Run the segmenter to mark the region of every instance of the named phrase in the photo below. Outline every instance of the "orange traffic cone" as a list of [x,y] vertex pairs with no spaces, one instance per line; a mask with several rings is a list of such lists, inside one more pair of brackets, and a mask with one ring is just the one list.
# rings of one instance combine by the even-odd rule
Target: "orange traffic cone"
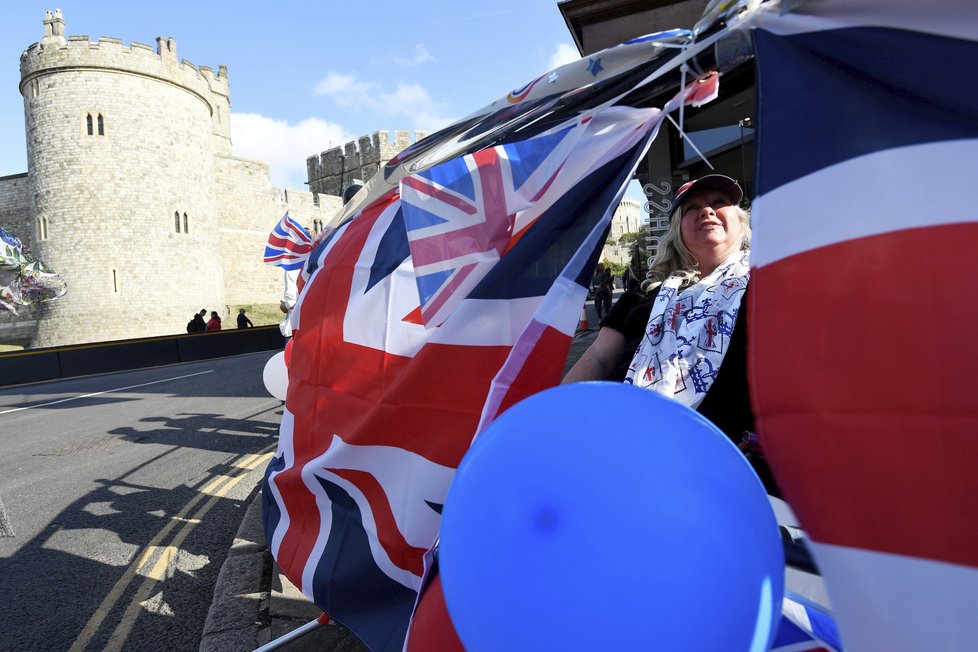
[[585,306],[582,310],[582,313],[577,330],[580,331],[589,331],[590,329]]

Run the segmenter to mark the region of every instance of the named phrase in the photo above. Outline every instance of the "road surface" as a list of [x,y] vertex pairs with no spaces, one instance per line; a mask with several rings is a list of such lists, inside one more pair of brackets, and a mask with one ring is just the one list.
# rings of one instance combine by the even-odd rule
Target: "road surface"
[[246,503],[275,447],[283,404],[265,391],[261,372],[271,352],[44,384],[0,391],[0,507],[7,519],[0,518],[0,650],[197,650],[217,575],[226,556]]

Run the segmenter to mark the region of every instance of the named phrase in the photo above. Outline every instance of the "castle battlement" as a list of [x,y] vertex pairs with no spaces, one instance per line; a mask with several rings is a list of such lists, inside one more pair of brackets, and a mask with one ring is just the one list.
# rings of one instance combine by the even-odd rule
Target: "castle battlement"
[[209,104],[209,93],[229,97],[226,65],[219,66],[217,75],[211,67],[197,67],[191,61],[178,59],[175,40],[160,36],[155,47],[134,41],[126,46],[122,40],[114,37],[99,37],[97,41],[91,41],[87,35],[65,36],[64,21],[59,12],[52,16],[50,11],[45,21],[45,34],[41,41],[30,45],[21,56],[21,94],[31,80],[53,69],[105,70],[140,75],[172,83],[200,96]]
[[383,165],[406,147],[426,137],[428,132],[416,131],[413,142],[409,131],[394,131],[392,139],[390,131],[376,131],[343,145],[331,148],[307,158],[307,177],[312,188],[323,187],[322,191],[331,194],[338,194],[332,184],[316,186],[312,182],[334,177],[339,184],[341,175],[347,181],[353,178],[367,180]]

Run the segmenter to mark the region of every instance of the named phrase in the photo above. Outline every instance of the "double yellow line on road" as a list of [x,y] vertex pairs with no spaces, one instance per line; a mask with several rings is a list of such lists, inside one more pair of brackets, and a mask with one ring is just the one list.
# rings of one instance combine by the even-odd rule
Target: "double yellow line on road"
[[[111,589],[70,648],[70,652],[83,652],[99,630],[106,617],[115,607],[120,597],[129,587],[137,576],[142,576],[143,580],[117,626],[113,631],[104,650],[114,652],[122,649],[142,609],[151,596],[158,583],[167,577],[167,571],[174,563],[181,545],[193,529],[216,503],[254,469],[265,463],[272,457],[276,445],[272,444],[255,454],[244,457],[233,465],[240,471],[232,475],[218,475],[201,489],[147,544]],[[182,525],[167,546],[160,545],[178,525]],[[202,501],[203,505],[191,517],[187,517]]]

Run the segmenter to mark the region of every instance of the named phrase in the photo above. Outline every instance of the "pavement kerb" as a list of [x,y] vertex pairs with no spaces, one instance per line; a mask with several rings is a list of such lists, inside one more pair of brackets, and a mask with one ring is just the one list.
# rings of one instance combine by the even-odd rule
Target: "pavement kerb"
[[[262,523],[261,492],[260,488],[254,492],[240,524],[217,580],[212,601],[207,616],[199,648],[200,652],[224,652],[242,650],[253,650],[268,642],[271,575],[271,555],[266,542]],[[263,466],[251,471],[264,475]],[[261,641],[263,632],[266,639]]]

